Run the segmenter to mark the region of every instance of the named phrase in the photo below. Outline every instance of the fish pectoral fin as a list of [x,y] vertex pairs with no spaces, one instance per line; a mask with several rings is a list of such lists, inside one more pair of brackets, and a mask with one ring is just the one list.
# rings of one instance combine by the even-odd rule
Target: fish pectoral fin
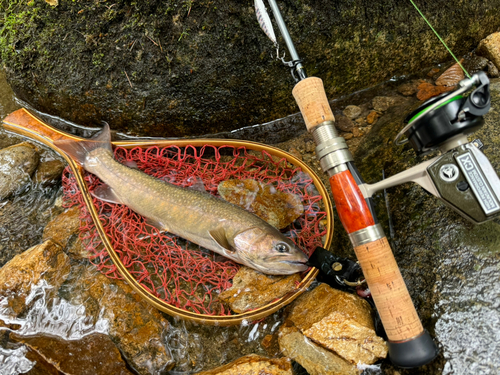
[[94,189],[91,193],[91,195],[97,198],[106,202],[118,204],[123,204],[123,203],[117,196],[110,186],[104,184]]
[[152,218],[146,218],[146,223],[154,227],[160,231],[160,232],[164,232],[168,231],[168,228],[162,223]]
[[211,238],[220,246],[225,250],[231,253],[235,253],[235,250],[229,243],[225,233],[224,229],[220,228],[218,229],[210,230],[209,233]]

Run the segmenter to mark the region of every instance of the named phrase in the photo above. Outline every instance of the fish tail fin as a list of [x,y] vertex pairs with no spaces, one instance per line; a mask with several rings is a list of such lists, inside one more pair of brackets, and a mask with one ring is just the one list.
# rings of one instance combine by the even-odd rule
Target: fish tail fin
[[76,161],[82,165],[84,164],[87,154],[93,150],[100,148],[105,148],[112,152],[110,128],[108,124],[104,123],[103,129],[92,137],[85,140],[74,140],[70,139],[64,140],[58,140],[54,141],[54,145],[63,151]]

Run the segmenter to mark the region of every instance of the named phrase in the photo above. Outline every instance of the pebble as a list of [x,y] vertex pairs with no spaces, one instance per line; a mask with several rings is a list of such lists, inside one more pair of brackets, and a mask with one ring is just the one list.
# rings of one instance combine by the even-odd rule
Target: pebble
[[358,129],[360,128],[353,128],[352,133],[354,138],[355,137],[359,137],[361,134],[360,130]]
[[413,80],[413,81],[406,83],[400,85],[397,89],[397,91],[401,94],[405,96],[411,96],[418,92],[418,86],[425,81],[419,80]]
[[347,118],[354,119],[358,118],[360,116],[362,111],[361,108],[355,105],[348,105],[343,111],[343,113]]
[[381,113],[386,111],[396,102],[396,98],[392,97],[382,96],[378,96],[374,98],[373,97],[372,103],[373,109],[378,112],[382,112]]
[[366,120],[369,125],[371,125],[375,123],[379,116],[379,114],[375,111],[373,111],[369,113]]
[[345,116],[337,116],[335,125],[337,129],[344,132],[348,132],[351,131],[354,126],[354,124],[352,120]]
[[343,136],[345,140],[349,140],[353,138],[353,133],[346,133],[341,136]]

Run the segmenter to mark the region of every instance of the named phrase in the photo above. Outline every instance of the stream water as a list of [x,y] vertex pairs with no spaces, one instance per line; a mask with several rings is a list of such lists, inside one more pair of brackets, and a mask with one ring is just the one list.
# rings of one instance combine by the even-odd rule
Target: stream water
[[[422,369],[398,371],[405,374],[497,374],[500,367],[500,268],[500,230],[498,222],[490,222],[478,227],[468,223],[414,186],[390,191],[393,205],[388,216],[392,213],[396,231],[393,247],[417,306],[425,315],[424,323],[439,344],[440,356],[434,363]],[[170,374],[186,374],[215,367],[249,353],[269,355],[261,343],[265,336],[274,333],[283,321],[282,313],[278,312],[257,324],[237,327],[204,327],[169,318],[171,326],[164,336],[164,342],[177,364]],[[29,186],[15,198],[0,203],[0,217],[3,221],[0,230],[0,266],[22,251],[39,242],[44,227],[51,216],[61,194],[60,186],[48,188]],[[46,294],[50,287],[41,283],[34,288],[29,296],[32,306],[22,319],[8,321],[3,314],[5,306],[0,305],[0,318],[8,324],[15,325],[24,334],[44,333],[74,339],[93,333],[109,333],[108,321],[98,311],[90,318],[85,306],[68,302],[71,298],[59,298],[46,302]],[[269,134],[290,133],[290,127],[296,127],[297,139],[288,139],[281,145],[286,149],[305,142],[298,115],[260,126],[246,128],[232,134],[218,135],[246,138],[269,138]],[[5,346],[5,338],[0,330],[0,373],[6,375],[27,373],[35,364],[25,357],[26,347]],[[485,150],[495,167],[500,165],[500,153],[494,150],[500,137],[494,127],[500,119],[500,83],[496,82],[491,86],[496,95],[485,127],[480,136],[489,143]],[[22,105],[17,103],[0,70],[0,118],[4,117]],[[348,104],[361,105],[373,96],[392,89],[397,83],[391,83],[388,87],[375,92],[354,95],[335,105],[340,108]],[[364,374],[373,373],[397,374],[387,359],[382,365],[366,370]],[[21,138],[0,131],[0,149],[19,142]],[[336,229],[339,246],[346,243],[346,236]],[[393,126],[394,120],[384,120],[378,128]],[[71,282],[67,282],[64,293],[72,294]],[[305,370],[297,366],[297,374],[306,374]],[[403,113],[396,112],[391,115],[400,119]],[[352,254],[350,249],[342,248],[338,251]],[[277,137],[272,143],[282,142],[283,138]],[[406,202],[394,205],[394,200]],[[386,165],[393,161],[385,160]]]

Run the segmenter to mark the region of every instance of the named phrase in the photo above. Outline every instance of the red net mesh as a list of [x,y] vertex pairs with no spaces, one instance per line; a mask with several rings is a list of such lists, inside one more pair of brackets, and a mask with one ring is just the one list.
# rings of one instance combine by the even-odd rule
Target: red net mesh
[[[231,311],[218,300],[217,295],[231,286],[231,280],[241,266],[225,258],[178,237],[165,233],[160,233],[145,222],[144,218],[123,205],[111,204],[92,198],[101,222],[116,252],[127,269],[146,290],[173,306],[197,313],[212,315],[230,315]],[[135,162],[139,169],[150,175],[177,185],[188,187],[201,180],[207,192],[217,196],[217,186],[222,181],[230,179],[252,179],[274,185],[278,190],[295,194],[301,198],[304,208],[304,214],[282,232],[289,237],[302,249],[309,253],[322,244],[321,240],[327,231],[322,223],[327,216],[322,206],[322,198],[317,191],[311,178],[298,167],[292,165],[284,158],[280,159],[265,151],[259,152],[242,147],[226,146],[215,147],[207,145],[199,148],[191,146],[184,147],[170,146],[165,148],[151,147],[146,149],[139,147],[131,149],[115,148],[115,158],[120,161]],[[81,226],[80,237],[85,248],[91,254],[90,260],[102,273],[111,278],[121,278],[100,239],[72,172],[67,168],[63,175],[65,207],[79,205],[81,212]],[[91,191],[101,184],[100,179],[86,172],[85,179]]]

